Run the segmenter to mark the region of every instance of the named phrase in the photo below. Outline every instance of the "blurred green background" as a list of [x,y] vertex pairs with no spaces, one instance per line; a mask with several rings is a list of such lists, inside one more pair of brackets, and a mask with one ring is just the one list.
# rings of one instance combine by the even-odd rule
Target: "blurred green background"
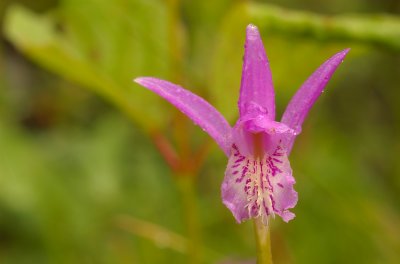
[[[249,22],[259,26],[271,64],[276,91],[278,114],[282,112],[290,98],[303,81],[328,57],[349,46],[352,50],[311,112],[295,145],[291,157],[299,199],[294,220],[287,224],[276,218],[272,225],[272,247],[275,263],[400,263],[400,2],[396,0],[255,1],[103,0],[1,0],[0,5],[0,240],[0,263],[253,263],[255,256],[252,222],[236,225],[229,211],[222,205],[219,190],[227,159],[203,132],[157,96],[133,83],[132,78],[139,76],[154,76],[177,82],[208,99],[233,123],[237,115],[236,102],[239,90],[245,28]],[[177,155],[167,155],[169,145]]]

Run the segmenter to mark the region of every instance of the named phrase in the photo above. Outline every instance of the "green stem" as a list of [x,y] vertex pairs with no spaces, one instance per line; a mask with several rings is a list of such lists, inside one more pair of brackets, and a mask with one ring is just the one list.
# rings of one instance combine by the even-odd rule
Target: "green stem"
[[254,227],[256,243],[257,251],[257,264],[272,264],[271,244],[270,239],[270,230],[269,226],[264,224],[261,219],[262,218],[258,218],[254,219]]
[[197,208],[197,202],[196,198],[195,183],[196,177],[193,177],[193,175],[177,175],[176,179],[180,190],[183,204],[184,215],[187,232],[188,242],[187,249],[188,259],[187,263],[194,264],[200,263],[200,248],[201,250],[200,241],[200,227],[198,219]]

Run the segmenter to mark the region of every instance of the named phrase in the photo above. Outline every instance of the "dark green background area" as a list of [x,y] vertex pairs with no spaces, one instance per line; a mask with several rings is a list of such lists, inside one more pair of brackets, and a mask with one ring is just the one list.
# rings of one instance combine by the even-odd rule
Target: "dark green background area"
[[[233,125],[237,115],[236,103],[239,92],[245,25],[252,22],[260,27],[272,70],[279,116],[298,87],[328,57],[349,46],[351,51],[310,113],[296,142],[290,158],[299,197],[295,219],[287,224],[277,217],[272,224],[272,249],[275,263],[400,263],[400,2],[396,0],[256,1],[223,0],[219,1],[105,0],[20,1],[0,0],[0,263],[188,263],[186,245],[185,208],[176,178],[154,145],[150,135],[157,130],[172,139],[177,112],[155,95],[133,83],[132,78],[139,76],[153,76],[177,82],[208,99]],[[209,143],[207,155],[196,179],[196,196],[201,243],[199,250],[202,263],[251,263],[256,259],[252,222],[238,225],[220,200],[220,188],[227,159],[199,128],[187,122],[184,127],[193,148]]]

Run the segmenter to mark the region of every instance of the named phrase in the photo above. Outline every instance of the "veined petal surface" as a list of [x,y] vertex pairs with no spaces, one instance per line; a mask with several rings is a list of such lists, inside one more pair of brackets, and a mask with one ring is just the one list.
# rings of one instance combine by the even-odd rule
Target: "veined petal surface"
[[268,224],[269,216],[279,215],[286,223],[296,216],[288,210],[297,204],[297,192],[292,188],[295,183],[287,156],[281,145],[276,145],[271,153],[266,153],[261,157],[255,157],[251,155],[243,155],[240,149],[233,143],[232,149],[221,190],[223,202],[232,213],[238,223],[251,218],[261,217],[264,223]]
[[246,31],[246,35],[245,50],[243,66],[239,101],[238,105],[239,107],[240,117],[244,116],[248,108],[248,104],[255,103],[266,109],[267,113],[266,114],[270,120],[275,120],[275,101],[272,78],[269,64],[259,31],[255,25],[248,25]]
[[231,137],[232,129],[229,124],[225,119],[215,108],[202,98],[175,84],[159,79],[148,77],[141,77],[134,80],[134,81],[159,95],[176,107],[191,119],[194,123],[198,125],[213,138],[226,155],[229,156],[231,145]]

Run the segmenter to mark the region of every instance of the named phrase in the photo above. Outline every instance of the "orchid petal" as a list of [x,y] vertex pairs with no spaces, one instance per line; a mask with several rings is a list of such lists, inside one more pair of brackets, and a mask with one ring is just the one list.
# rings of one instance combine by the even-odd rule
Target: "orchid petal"
[[297,192],[292,188],[295,182],[286,153],[280,145],[275,147],[271,154],[266,154],[260,158],[256,158],[253,156],[245,156],[237,146],[233,145],[221,190],[223,202],[232,213],[238,223],[251,218],[261,217],[266,224],[269,216],[280,215],[285,222],[287,222],[294,218],[294,214],[288,210],[297,204]]
[[247,111],[247,105],[253,102],[266,109],[267,113],[267,117],[271,120],[274,120],[275,116],[275,103],[273,85],[271,73],[269,66],[269,62],[257,27],[253,25],[249,25],[246,30],[246,35],[245,50],[242,74],[240,96],[238,105],[239,107],[240,117],[244,116]]
[[226,155],[229,156],[231,145],[231,137],[232,129],[225,119],[215,108],[202,98],[179,86],[166,81],[149,77],[142,77],[134,80],[137,83],[158,94],[177,108],[191,119],[194,123],[198,125],[213,138]]
[[258,133],[263,132],[271,135],[289,133],[294,135],[295,131],[285,124],[271,120],[268,119],[264,116],[258,116],[254,118],[246,120],[242,122],[243,126],[246,131],[255,134],[253,133]]
[[281,122],[289,126],[296,132],[294,135],[287,138],[285,143],[288,155],[290,152],[296,135],[300,133],[302,124],[312,106],[323,91],[324,88],[329,80],[350,49],[346,49],[336,54],[319,67],[306,81],[295,94],[289,103],[282,117]]

